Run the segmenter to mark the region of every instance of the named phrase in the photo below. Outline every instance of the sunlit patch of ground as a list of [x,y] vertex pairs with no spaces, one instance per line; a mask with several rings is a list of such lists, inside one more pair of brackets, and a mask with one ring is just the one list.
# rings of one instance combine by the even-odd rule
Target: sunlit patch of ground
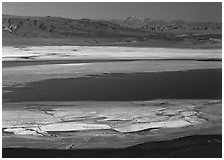
[[[51,138],[58,137],[54,140],[60,140],[64,138],[81,137],[86,136],[90,138],[89,143],[91,143],[91,137],[96,138],[108,137],[110,134],[116,139],[123,137],[123,139],[133,137],[133,139],[130,143],[139,143],[143,137],[151,137],[151,141],[156,138],[163,140],[165,135],[171,138],[183,136],[183,131],[187,130],[186,134],[190,135],[196,131],[197,131],[199,135],[201,130],[206,129],[210,133],[212,128],[217,127],[213,132],[218,134],[221,130],[221,100],[155,100],[156,101],[120,102],[37,102],[9,103],[3,104],[3,121],[2,125],[4,132],[3,138],[7,138],[9,136],[18,137],[26,135],[28,139],[34,137],[46,137]],[[87,136],[87,132],[80,133],[83,131],[88,131],[88,136]],[[16,143],[13,145],[21,145],[20,143]],[[115,132],[107,132],[111,130]],[[206,135],[206,132],[201,133]],[[86,142],[83,142],[84,147]]]
[[114,47],[102,46],[104,47],[96,46],[90,46],[92,47],[86,46],[37,46],[18,48],[7,46],[9,47],[3,47],[3,60],[58,60],[56,59],[62,60],[69,59],[67,60],[76,59],[103,59],[107,58],[114,59],[160,59],[198,59],[213,58],[217,58],[221,59],[221,49],[189,49],[167,48],[156,48],[138,47],[140,48],[132,47]]

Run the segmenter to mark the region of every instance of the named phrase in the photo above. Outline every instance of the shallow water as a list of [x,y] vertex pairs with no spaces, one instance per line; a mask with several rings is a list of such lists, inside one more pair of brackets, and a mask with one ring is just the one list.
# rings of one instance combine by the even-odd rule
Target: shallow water
[[91,100],[96,101],[131,101],[160,99],[218,99],[222,97],[222,73],[221,69],[215,69],[213,70],[197,70],[187,71],[169,72],[147,73],[114,74],[105,74],[100,76],[94,75],[87,77],[80,78],[58,79],[47,80],[33,83],[25,87],[16,88],[12,87],[6,87],[5,90],[14,91],[3,94],[3,101],[87,101]]

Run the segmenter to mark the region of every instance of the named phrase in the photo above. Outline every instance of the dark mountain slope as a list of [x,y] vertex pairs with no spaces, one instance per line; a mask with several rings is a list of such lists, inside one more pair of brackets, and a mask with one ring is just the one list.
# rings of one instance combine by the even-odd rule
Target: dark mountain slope
[[[189,29],[190,23],[183,21],[173,21],[166,23],[163,21],[150,21],[150,19],[143,19],[134,17],[130,17],[125,20],[115,20],[111,21],[103,20],[93,20],[85,18],[79,19],[72,19],[57,17],[32,17],[24,16],[2,15],[2,31],[3,39],[2,44],[10,46],[13,45],[93,45],[132,46],[162,47],[184,47],[189,48],[193,47],[200,48],[221,48],[221,33],[220,24],[213,23],[203,24],[204,30],[199,29],[193,30]],[[178,30],[174,27],[178,25]],[[193,24],[197,26],[194,22]]]
[[84,18],[82,19],[71,19],[56,17],[21,17],[17,16],[3,15],[3,21],[2,19],[3,27],[3,36],[29,37],[43,37],[47,38],[52,37],[56,38],[75,37],[128,37],[133,36],[154,35],[161,35],[159,34],[151,33],[147,32],[147,33],[142,30],[123,27],[118,24],[113,23],[109,21],[101,20],[93,20]]

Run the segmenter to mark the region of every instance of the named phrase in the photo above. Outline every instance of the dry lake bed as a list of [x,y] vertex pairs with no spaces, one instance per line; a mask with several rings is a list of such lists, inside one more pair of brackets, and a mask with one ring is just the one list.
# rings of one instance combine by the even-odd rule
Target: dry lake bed
[[49,150],[49,157],[60,153],[61,157],[89,157],[115,157],[133,157],[132,152],[138,157],[221,157],[222,109],[222,68],[221,49],[189,49],[118,47],[57,46],[37,46],[35,47],[3,47],[3,57],[2,82],[3,86],[2,125],[3,136],[2,140],[3,150],[3,157],[32,157]]

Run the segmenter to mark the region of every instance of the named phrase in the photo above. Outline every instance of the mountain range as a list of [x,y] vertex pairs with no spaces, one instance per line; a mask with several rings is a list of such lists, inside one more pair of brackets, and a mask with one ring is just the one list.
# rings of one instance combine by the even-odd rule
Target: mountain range
[[182,20],[162,21],[164,20],[151,20],[148,18],[144,18],[132,16],[124,20],[113,20],[111,21],[120,25],[120,26],[132,28],[136,28],[148,31],[182,31],[214,31],[221,30],[222,26],[223,25],[219,22],[189,22]]
[[86,18],[78,19],[73,19],[57,17],[45,16],[47,17],[36,17],[22,16],[6,15],[2,14],[2,29],[3,41],[6,39],[11,39],[11,41],[15,38],[54,38],[52,39],[59,38],[73,39],[76,38],[97,38],[116,39],[116,41],[134,42],[139,41],[145,41],[154,39],[178,41],[185,39],[207,40],[211,40],[215,43],[220,41],[222,32],[222,23],[216,22],[188,22],[181,20],[166,21],[158,20],[151,20],[148,18],[143,18],[131,16],[126,19],[122,20],[94,20]]

